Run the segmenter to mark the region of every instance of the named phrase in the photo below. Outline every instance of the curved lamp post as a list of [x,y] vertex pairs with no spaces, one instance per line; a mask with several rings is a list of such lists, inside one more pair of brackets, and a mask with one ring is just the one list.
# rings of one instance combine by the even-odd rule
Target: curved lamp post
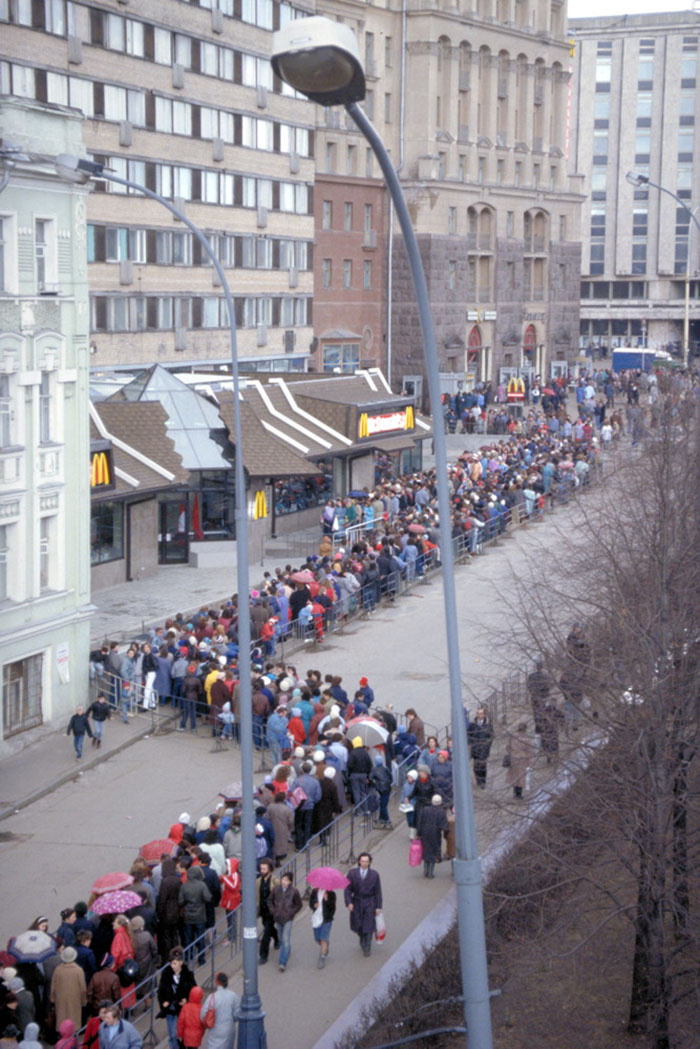
[[[674,192],[666,187],[653,181],[647,176],[638,172],[630,171],[626,173],[626,181],[635,187],[640,188],[646,186],[651,186],[673,198],[688,214],[690,218],[700,233],[700,225],[696,213],[698,209],[692,210],[684,200]],[[688,367],[690,337],[689,328],[689,310],[691,263],[690,259],[691,225],[689,224],[687,243],[687,250],[685,290],[684,329],[683,364]]]
[[261,1000],[258,991],[256,874],[255,855],[252,710],[251,699],[251,661],[250,656],[251,634],[249,602],[248,520],[241,431],[236,325],[233,298],[224,269],[203,232],[175,205],[157,193],[133,181],[119,177],[98,163],[69,155],[60,155],[52,159],[59,174],[74,181],[87,181],[91,178],[99,178],[133,189],[158,202],[190,229],[210,259],[223,288],[229,319],[233,392],[236,504],[235,509],[236,535],[237,585],[239,597],[238,615],[241,767],[242,795],[241,831],[242,869],[241,873],[243,942],[243,993],[238,1015],[238,1049],[266,1049],[267,1044]]
[[481,864],[478,854],[466,734],[464,727],[451,524],[451,509],[447,479],[447,459],[444,429],[435,423],[442,421],[438,359],[430,304],[418,246],[399,179],[381,138],[357,102],[365,97],[365,79],[354,32],[347,26],[319,16],[292,21],[273,35],[271,63],[275,72],[292,87],[321,105],[343,104],[374,151],[385,178],[400,223],[409,260],[420,318],[434,431],[443,586],[453,734],[456,853],[454,874],[457,890],[459,939],[464,1007],[469,1049],[491,1049],[492,1041],[481,880]]

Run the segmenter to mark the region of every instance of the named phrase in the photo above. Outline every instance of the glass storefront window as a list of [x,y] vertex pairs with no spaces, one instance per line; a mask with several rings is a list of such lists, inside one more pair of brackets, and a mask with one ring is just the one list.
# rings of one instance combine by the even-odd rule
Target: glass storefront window
[[274,488],[275,514],[280,516],[323,505],[332,494],[332,470],[330,461],[325,460],[318,463],[319,473],[311,477],[294,477],[275,481]]
[[[196,541],[206,540],[235,539],[235,486],[232,476],[232,471],[201,471],[193,475],[193,486],[190,490],[189,498],[190,508],[190,538]],[[199,477],[199,486],[195,487],[194,477]]]
[[124,510],[122,502],[109,501],[94,504],[91,508],[91,565],[123,558],[124,554],[123,519]]

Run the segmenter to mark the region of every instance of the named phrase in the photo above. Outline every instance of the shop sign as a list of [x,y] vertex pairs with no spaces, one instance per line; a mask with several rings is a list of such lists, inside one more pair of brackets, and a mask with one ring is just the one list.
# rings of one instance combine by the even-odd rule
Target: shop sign
[[97,449],[91,452],[90,475],[90,486],[93,490],[98,489],[102,490],[114,488],[115,484],[113,456],[111,447]]
[[412,430],[415,426],[413,405],[409,405],[397,411],[372,415],[365,412],[361,413],[358,424],[358,439],[362,439],[403,430]]

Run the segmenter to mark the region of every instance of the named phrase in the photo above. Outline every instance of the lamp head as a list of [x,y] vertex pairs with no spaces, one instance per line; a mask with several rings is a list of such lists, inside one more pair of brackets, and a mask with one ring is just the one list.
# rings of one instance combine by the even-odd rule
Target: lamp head
[[638,187],[645,185],[649,182],[649,177],[638,172],[630,171],[626,173],[626,181],[632,185]]
[[365,78],[355,34],[348,26],[320,16],[291,21],[273,34],[271,62],[275,73],[284,81],[313,101],[326,106],[361,101],[365,96]]

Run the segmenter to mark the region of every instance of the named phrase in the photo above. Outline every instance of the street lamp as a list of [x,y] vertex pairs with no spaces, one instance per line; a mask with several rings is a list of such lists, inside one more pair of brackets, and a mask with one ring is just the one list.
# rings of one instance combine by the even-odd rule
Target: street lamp
[[[674,192],[666,187],[653,181],[647,176],[639,172],[629,171],[626,175],[626,181],[637,188],[647,186],[651,186],[670,196],[687,212],[690,219],[700,233],[700,224],[696,213],[698,209],[692,210],[684,200]],[[690,336],[689,331],[689,310],[691,263],[690,249],[691,243],[691,225],[689,224],[687,243],[687,252],[685,286],[684,329],[684,336],[683,361],[684,367],[688,366]]]
[[251,683],[251,632],[249,602],[248,523],[242,448],[236,325],[233,298],[223,267],[204,233],[175,205],[155,192],[133,181],[119,177],[99,163],[69,155],[59,155],[53,159],[57,172],[65,178],[83,182],[93,178],[104,179],[137,191],[161,204],[190,229],[210,259],[223,289],[227,306],[230,332],[234,423],[236,504],[235,508],[238,611],[241,770],[242,782],[241,842],[243,862],[241,874],[243,934],[243,993],[238,1015],[238,1049],[266,1049],[267,1044],[261,1000],[258,991],[257,925],[254,795],[253,782],[253,749]]
[[355,36],[347,25],[316,16],[291,22],[273,35],[271,60],[274,71],[292,87],[323,105],[341,104],[368,141],[382,169],[403,234],[419,310],[434,431],[443,586],[453,734],[456,831],[456,858],[454,862],[464,1009],[470,1049],[491,1049],[492,1039],[483,911],[481,862],[478,853],[468,755],[462,700],[450,502],[447,479],[447,453],[442,417],[438,357],[426,282],[416,239],[400,182],[383,142],[362,109],[357,104],[365,95],[364,75]]

